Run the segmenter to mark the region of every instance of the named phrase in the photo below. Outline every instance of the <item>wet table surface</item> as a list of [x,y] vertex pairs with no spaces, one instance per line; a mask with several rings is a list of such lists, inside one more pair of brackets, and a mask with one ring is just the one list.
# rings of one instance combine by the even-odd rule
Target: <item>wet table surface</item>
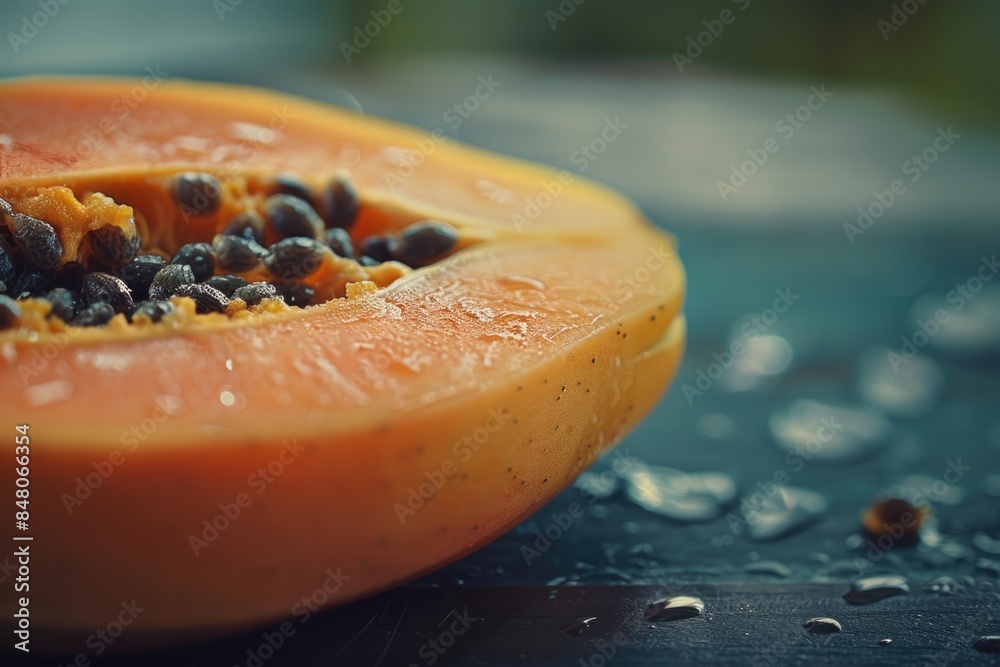
[[[809,86],[770,87],[665,78],[656,73],[546,73],[510,63],[469,63],[434,77],[441,65],[413,65],[418,71],[369,71],[334,87],[311,80],[275,84],[341,102],[346,88],[365,110],[434,128],[481,74],[491,72],[506,85],[463,123],[457,135],[466,141],[571,168],[572,148],[590,140],[606,117],[626,116],[633,127],[587,173],[625,189],[660,226],[675,234],[689,275],[689,349],[676,383],[648,420],[593,470],[606,485],[570,488],[527,521],[474,555],[404,587],[346,607],[204,644],[99,661],[102,665],[343,665],[954,664],[997,664],[1000,657],[972,648],[979,636],[1000,634],[1000,283],[987,281],[959,307],[947,293],[977,275],[1000,248],[996,197],[981,181],[996,178],[997,140],[969,134],[879,222],[851,243],[842,227],[899,173],[903,161],[933,140],[938,119],[899,115],[896,107],[844,94],[841,107],[830,106],[729,202],[722,202],[716,186]],[[869,543],[860,530],[859,515],[873,500],[888,494],[926,501],[934,511],[917,543]],[[684,477],[695,497],[652,498],[637,489],[636,473],[669,474],[653,466],[720,473],[713,492]],[[793,304],[727,369],[713,369],[747,316],[763,317],[779,290],[794,295]],[[780,488],[820,493],[822,507],[782,519],[789,531],[773,539],[754,531],[753,509],[786,510]],[[842,597],[859,576],[905,576],[910,592],[864,605],[849,605]],[[798,461],[779,446],[801,447],[828,413],[845,425],[826,454]],[[702,614],[674,621],[647,620],[643,613],[656,598],[693,595],[705,603]],[[946,308],[951,320],[894,373],[888,361],[938,308]],[[807,633],[802,624],[812,617],[832,617],[843,629],[828,635]],[[574,504],[583,512],[566,525],[562,518]],[[676,518],[681,510],[697,515],[697,522]]]

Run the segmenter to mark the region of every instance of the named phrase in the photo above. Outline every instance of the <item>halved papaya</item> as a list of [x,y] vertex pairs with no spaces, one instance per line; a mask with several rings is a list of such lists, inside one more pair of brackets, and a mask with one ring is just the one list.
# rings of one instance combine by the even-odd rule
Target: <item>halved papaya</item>
[[[135,80],[31,79],[0,84],[0,235],[14,266],[43,276],[9,299],[18,311],[0,333],[0,419],[11,445],[20,436],[18,471],[4,470],[5,489],[25,489],[23,544],[30,550],[30,622],[34,631],[77,641],[119,617],[124,604],[141,607],[126,633],[131,644],[224,632],[349,601],[417,577],[482,547],[544,504],[632,429],[656,404],[679,363],[683,345],[683,274],[670,238],[651,227],[627,200],[582,178],[426,137],[418,131],[279,94],[223,85],[164,82],[131,107],[120,104]],[[127,269],[137,252],[166,267],[187,244],[209,243],[238,219],[263,215],[268,226],[258,238],[269,259],[237,279],[275,274],[283,222],[273,197],[286,195],[304,203],[370,255],[322,249],[322,258],[293,283],[310,298],[230,299],[213,313],[192,285],[172,291],[160,320],[114,302],[114,290],[140,291]],[[80,280],[91,311],[106,300],[116,313],[104,322],[59,316],[67,306],[46,291],[61,281]],[[13,620],[23,601],[3,596],[4,617]],[[53,261],[44,269],[30,263],[42,255]],[[291,234],[290,247],[315,247]],[[37,249],[38,229],[51,245]],[[308,211],[288,224],[314,220]]]

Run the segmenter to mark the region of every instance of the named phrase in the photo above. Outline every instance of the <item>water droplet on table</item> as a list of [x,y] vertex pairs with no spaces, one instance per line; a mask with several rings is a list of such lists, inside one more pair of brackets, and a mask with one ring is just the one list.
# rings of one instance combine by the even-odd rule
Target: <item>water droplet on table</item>
[[813,460],[829,462],[853,462],[872,456],[886,446],[893,427],[880,411],[869,407],[844,403],[824,402],[808,399],[797,399],[788,406],[778,409],[771,414],[769,424],[772,436],[779,448],[794,453],[806,461]]
[[698,597],[682,595],[677,595],[656,600],[648,605],[644,613],[645,621],[662,621],[667,622],[685,619],[700,615],[704,610],[705,606],[703,601]]
[[791,576],[792,572],[790,568],[782,563],[772,560],[762,560],[747,564],[744,568],[744,571],[750,574],[762,574],[775,576],[784,578]]
[[606,470],[601,472],[591,471],[586,471],[580,474],[574,482],[573,486],[588,495],[588,500],[602,500],[610,497],[617,491],[620,485],[620,479],[612,470]]
[[867,349],[862,355],[859,368],[858,391],[863,400],[889,414],[905,417],[914,417],[924,414],[931,408],[938,396],[944,383],[944,374],[936,362],[929,358],[917,356],[902,362],[897,361],[898,351],[885,347],[876,347]]
[[859,605],[873,603],[890,597],[908,594],[910,590],[909,584],[904,577],[896,575],[882,575],[862,578],[853,582],[851,590],[842,597],[849,604]]
[[768,497],[747,516],[747,533],[752,538],[760,541],[775,539],[815,522],[827,511],[827,501],[820,493],[811,490],[797,487],[784,486],[778,489],[773,495]]
[[[992,357],[1000,353],[1000,288],[989,286],[976,293],[968,292],[972,298],[957,294],[953,295],[962,300],[963,306],[960,310],[957,305],[938,295],[924,295],[915,302],[910,312],[910,325],[912,329],[904,336],[917,354],[927,345],[938,348],[953,356],[969,360]],[[939,310],[944,310],[949,318],[943,324],[934,319]],[[906,342],[901,341],[901,352],[908,351]]]
[[736,498],[736,485],[732,478],[724,473],[714,472],[685,473],[679,470],[656,466],[639,465],[631,466],[626,476],[628,498],[645,509],[678,521],[694,522],[711,520],[721,514],[723,506]]
[[815,617],[808,620],[803,624],[803,628],[808,632],[812,634],[826,635],[841,632],[842,628],[841,623],[832,618],[826,617]]
[[588,630],[591,623],[597,620],[597,616],[587,616],[578,618],[567,624],[559,629],[561,633],[573,636],[583,635]]

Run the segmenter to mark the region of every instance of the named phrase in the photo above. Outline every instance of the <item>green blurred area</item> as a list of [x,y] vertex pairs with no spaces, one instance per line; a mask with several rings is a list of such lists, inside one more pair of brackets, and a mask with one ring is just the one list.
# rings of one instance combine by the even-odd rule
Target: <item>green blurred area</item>
[[[790,77],[903,90],[922,101],[977,122],[996,124],[1000,89],[996,68],[998,63],[997,30],[1000,26],[1000,3],[983,0],[910,0],[891,2],[864,0],[715,0],[710,2],[647,0],[616,2],[597,0],[512,0],[470,3],[459,0],[398,0],[401,10],[356,60],[429,55],[497,54],[576,61],[631,59],[659,60],[676,73],[674,54],[683,54],[711,23],[718,33],[720,13],[729,9],[734,19],[716,36],[702,35],[703,51],[683,73]],[[388,8],[390,0],[361,0],[337,18],[333,58],[343,62],[342,43],[351,43],[357,29]]]

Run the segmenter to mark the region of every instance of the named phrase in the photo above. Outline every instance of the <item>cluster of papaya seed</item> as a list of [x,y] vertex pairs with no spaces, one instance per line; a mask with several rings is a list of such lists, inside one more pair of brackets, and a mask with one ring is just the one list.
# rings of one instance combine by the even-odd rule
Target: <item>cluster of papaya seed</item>
[[[268,300],[279,300],[292,307],[304,308],[321,301],[309,279],[325,262],[349,259],[360,267],[376,267],[389,260],[414,268],[429,265],[451,254],[459,241],[457,231],[445,222],[421,220],[393,234],[368,236],[356,244],[349,233],[362,207],[355,188],[349,179],[337,177],[324,189],[320,206],[307,186],[294,175],[277,176],[259,210],[250,207],[233,217],[211,241],[192,242],[180,247],[172,256],[152,248],[144,252],[136,231],[133,239],[113,228],[91,240],[98,250],[86,265],[78,262],[59,263],[63,248],[55,225],[14,210],[4,198],[0,203],[0,269],[0,330],[17,327],[22,314],[21,302],[32,299],[49,302],[48,318],[57,317],[70,326],[103,326],[120,313],[130,322],[138,316],[157,323],[176,309],[172,297],[192,298],[197,314],[225,313],[235,299],[252,308]],[[217,179],[208,173],[186,172],[171,179],[170,196],[185,215],[211,215],[219,209],[223,190]],[[264,239],[274,239],[268,247]]]

